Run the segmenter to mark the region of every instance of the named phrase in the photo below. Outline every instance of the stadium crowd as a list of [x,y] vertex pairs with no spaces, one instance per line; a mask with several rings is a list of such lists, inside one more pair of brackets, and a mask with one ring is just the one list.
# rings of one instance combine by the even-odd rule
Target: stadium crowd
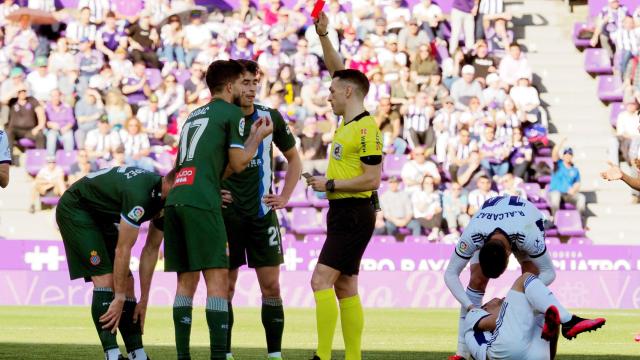
[[[261,1],[257,4],[244,0],[230,13],[204,11],[188,1],[149,0],[136,16],[122,16],[108,0],[81,0],[72,20],[51,25],[33,25],[27,15],[10,21],[11,13],[21,8],[11,0],[0,4],[3,48],[0,52],[0,125],[4,124],[14,155],[31,148],[41,149],[42,167],[35,175],[32,212],[39,207],[38,197],[59,196],[69,184],[92,171],[108,166],[125,165],[166,173],[171,168],[181,127],[190,111],[208,102],[211,96],[202,77],[209,63],[219,59],[254,59],[262,68],[259,101],[280,110],[297,140],[306,173],[325,173],[329,147],[338,122],[327,101],[330,78],[320,58],[322,48],[308,16],[314,1],[302,0],[288,7],[279,0]],[[430,241],[440,240],[444,234],[457,235],[487,198],[500,194],[531,196],[524,184],[535,183],[548,186],[548,193],[535,198],[553,213],[570,202],[584,213],[585,199],[579,192],[580,174],[572,161],[573,151],[549,142],[547,118],[533,80],[533,69],[508,27],[511,17],[501,0],[454,0],[450,15],[430,0],[407,3],[401,0],[330,0],[326,8],[332,27],[328,35],[350,68],[361,70],[369,77],[372,86],[364,104],[376,118],[383,135],[385,181],[380,189],[382,210],[378,216],[376,234],[428,235]],[[638,90],[640,71],[635,57],[625,69]],[[51,11],[53,3],[29,1],[29,7]],[[318,196],[299,186],[297,192],[310,198]],[[275,173],[283,170],[284,162],[280,161]],[[71,154],[72,164],[62,154]]]

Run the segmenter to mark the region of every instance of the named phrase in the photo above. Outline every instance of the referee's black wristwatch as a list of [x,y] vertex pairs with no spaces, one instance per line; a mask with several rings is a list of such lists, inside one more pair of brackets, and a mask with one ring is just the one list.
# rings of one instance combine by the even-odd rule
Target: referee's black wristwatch
[[329,179],[325,184],[325,185],[327,192],[334,192],[335,190],[335,182],[333,179]]

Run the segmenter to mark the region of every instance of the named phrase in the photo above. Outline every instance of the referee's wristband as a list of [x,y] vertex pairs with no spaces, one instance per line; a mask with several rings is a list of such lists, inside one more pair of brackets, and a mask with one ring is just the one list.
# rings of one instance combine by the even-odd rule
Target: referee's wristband
[[328,31],[323,34],[319,34],[318,32],[316,32],[318,36],[322,37],[326,37],[328,35]]
[[335,190],[335,182],[332,178],[325,183],[326,190],[333,193]]

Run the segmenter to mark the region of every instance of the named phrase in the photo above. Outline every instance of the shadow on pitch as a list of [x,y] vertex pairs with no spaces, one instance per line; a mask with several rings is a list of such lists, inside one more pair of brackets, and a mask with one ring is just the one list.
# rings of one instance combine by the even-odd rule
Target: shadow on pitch
[[[103,355],[100,346],[95,345],[49,344],[17,343],[0,343],[0,359],[19,359],[23,360],[42,359],[102,359]],[[439,352],[393,351],[364,351],[363,360],[437,360],[445,359],[451,354]],[[250,348],[238,348],[233,350],[235,359],[242,360],[263,360],[267,357],[264,349]],[[151,346],[146,348],[152,360],[164,360],[175,359],[175,349],[171,346]],[[555,359],[562,360],[576,360],[580,359],[597,360],[603,360],[620,359],[625,360],[637,359],[637,357],[620,355],[577,355],[560,355]],[[312,350],[306,349],[286,349],[282,352],[286,360],[308,360],[313,354]],[[195,346],[192,350],[192,360],[204,359],[209,359],[209,347]],[[333,360],[344,360],[344,351],[334,351]]]

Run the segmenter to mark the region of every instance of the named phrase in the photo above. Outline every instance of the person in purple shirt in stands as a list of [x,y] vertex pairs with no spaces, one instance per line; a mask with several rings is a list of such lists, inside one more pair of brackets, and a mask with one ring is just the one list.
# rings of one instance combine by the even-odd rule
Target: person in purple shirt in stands
[[475,22],[474,18],[477,13],[478,9],[479,0],[453,0],[453,3],[451,13],[451,34],[449,46],[449,51],[452,56],[458,47],[460,33],[461,28],[464,28],[465,46],[468,51],[472,49],[474,44]]
[[117,27],[116,16],[114,12],[110,11],[106,14],[105,23],[98,31],[96,35],[96,48],[110,59],[115,58],[115,51],[118,47],[126,45],[127,35]]
[[133,74],[131,74],[122,81],[122,92],[127,98],[128,102],[132,107],[135,113],[136,112],[141,103],[146,101],[152,92],[145,72],[146,66],[144,61],[137,61],[134,65]]
[[481,164],[482,168],[488,173],[490,177],[496,176],[502,176],[508,172],[509,164],[507,157],[508,153],[505,144],[495,138],[495,127],[490,125],[485,127],[484,137],[480,143],[480,152],[482,157]]
[[245,32],[240,32],[236,40],[233,44],[230,51],[230,58],[235,59],[252,60],[255,54],[254,51],[253,46],[250,42]]
[[103,54],[96,50],[93,50],[91,41],[85,37],[80,40],[79,52],[76,56],[76,60],[80,71],[78,81],[79,81],[78,88],[78,92],[83,92],[87,88],[91,77],[98,74],[104,63],[104,58]]
[[55,155],[58,140],[62,142],[64,151],[72,151],[74,148],[74,137],[73,128],[76,123],[72,108],[67,104],[62,101],[62,94],[57,88],[51,92],[50,101],[46,103],[45,110],[47,121],[45,126],[46,146],[47,154],[51,156]]

